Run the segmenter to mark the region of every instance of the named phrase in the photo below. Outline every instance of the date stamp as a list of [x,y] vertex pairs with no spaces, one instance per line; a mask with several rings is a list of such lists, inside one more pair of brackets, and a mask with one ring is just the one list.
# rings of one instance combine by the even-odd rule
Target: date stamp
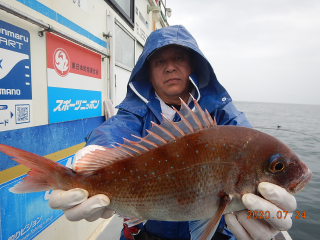
[[300,211],[295,211],[293,215],[292,213],[292,216],[288,215],[288,211],[278,211],[276,215],[277,216],[271,216],[269,211],[252,211],[248,210],[247,212],[248,214],[247,219],[267,219],[272,218],[285,219],[290,217],[291,218],[298,219],[302,218],[305,219],[306,217],[305,211],[304,211],[300,213]]

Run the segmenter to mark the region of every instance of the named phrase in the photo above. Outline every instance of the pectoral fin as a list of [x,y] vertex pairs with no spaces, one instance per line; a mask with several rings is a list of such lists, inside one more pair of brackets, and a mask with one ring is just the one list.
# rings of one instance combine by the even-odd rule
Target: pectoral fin
[[143,223],[143,225],[148,221],[146,220],[145,220],[137,218],[133,218],[121,215],[117,215],[119,216],[117,217],[124,218],[124,224],[125,224],[129,227],[131,227],[137,225],[141,223]]
[[210,240],[214,234],[221,218],[226,208],[231,201],[231,196],[227,195],[222,198],[221,199],[220,204],[217,210],[213,216],[209,219],[205,219],[194,221],[190,221],[189,223],[189,227],[191,235],[191,240]]

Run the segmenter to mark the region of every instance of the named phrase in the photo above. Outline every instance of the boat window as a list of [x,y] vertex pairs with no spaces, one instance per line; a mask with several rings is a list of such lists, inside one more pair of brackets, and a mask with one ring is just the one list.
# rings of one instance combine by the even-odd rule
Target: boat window
[[139,57],[142,53],[143,49],[143,45],[141,44],[137,41],[136,44],[136,63]]
[[134,0],[104,0],[125,20],[132,29],[134,28]]
[[116,20],[115,29],[115,59],[118,66],[118,62],[119,63],[125,66],[130,69],[134,68],[135,60],[135,54],[134,56],[135,48],[135,41],[133,36],[117,21]]

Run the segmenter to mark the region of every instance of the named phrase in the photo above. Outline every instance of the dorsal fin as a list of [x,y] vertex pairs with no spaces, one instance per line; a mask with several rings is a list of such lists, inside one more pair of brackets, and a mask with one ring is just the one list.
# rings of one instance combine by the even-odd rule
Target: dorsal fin
[[185,134],[183,130],[182,132],[182,130],[177,124],[173,122],[165,116],[162,114],[161,114],[163,118],[163,120],[161,124],[161,126],[168,130],[169,131],[176,137],[184,136]]
[[120,161],[127,158],[134,157],[145,152],[163,145],[176,139],[200,130],[217,126],[216,122],[210,115],[207,110],[203,111],[197,101],[191,96],[193,99],[195,107],[193,112],[181,98],[181,107],[180,111],[173,108],[181,118],[181,122],[173,122],[162,114],[163,119],[160,125],[153,122],[151,130],[147,130],[148,135],[143,138],[132,135],[140,140],[136,142],[134,142],[124,138],[124,144],[116,144],[119,146],[112,145],[114,148],[108,148],[98,147],[95,149],[90,149],[89,154],[86,154],[79,159],[78,159],[74,169],[79,172],[85,172],[84,174],[91,173],[94,171],[112,164],[117,161]]
[[85,153],[80,157],[73,163],[73,170],[77,171],[78,172],[86,172],[86,174],[89,174],[93,172],[98,169],[102,168],[118,160],[122,157],[116,153],[115,149],[108,149],[100,146],[94,145],[90,145],[81,150]]
[[[144,146],[150,149],[158,147],[157,143],[153,142],[154,141],[151,141],[155,139],[152,137],[149,137],[149,135],[148,135],[143,138],[142,138],[138,136],[132,135],[132,136],[141,140],[139,143],[140,144],[143,146]],[[150,138],[148,139],[147,139],[148,137]]]
[[217,127],[217,124],[215,118],[213,120],[212,118],[208,111],[207,110],[206,108],[205,111],[208,121],[209,120],[211,128],[212,127]]
[[[197,116],[201,123],[203,127],[208,128],[213,126],[210,124],[210,120],[211,118],[212,119],[209,113],[208,117],[205,112],[202,109],[194,97],[190,94],[190,95],[192,98],[194,103],[195,109],[194,114]],[[208,119],[209,117],[210,119]],[[206,111],[207,113],[207,110]]]
[[137,153],[141,154],[142,152],[139,150],[130,146],[124,144],[119,146],[121,146],[121,147],[126,149],[132,153]]
[[180,116],[181,120],[182,121],[175,123],[186,133],[194,132],[194,128],[193,127],[189,122],[177,109],[173,107],[173,108],[177,113]]
[[160,125],[163,125],[164,121],[159,125],[151,121],[152,125],[151,132],[152,132],[163,138],[164,140],[169,141],[175,139],[177,138],[169,131],[164,127]]
[[195,114],[181,98],[180,97],[181,103],[181,107],[180,112],[190,124],[191,125],[193,129],[197,130],[198,129],[203,129],[203,127],[200,120],[199,119]]
[[139,144],[139,142],[134,142],[129,140],[125,138],[123,138],[124,140],[124,145],[128,146],[132,148],[136,149],[141,152],[149,151],[149,149]]

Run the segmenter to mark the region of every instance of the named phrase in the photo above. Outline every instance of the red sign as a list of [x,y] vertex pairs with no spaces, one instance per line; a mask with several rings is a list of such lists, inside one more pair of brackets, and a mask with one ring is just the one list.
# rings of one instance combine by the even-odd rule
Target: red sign
[[67,76],[69,72],[82,75],[101,79],[101,56],[89,50],[79,46],[66,40],[62,38],[47,32],[46,37],[47,35],[47,64],[48,68],[55,69],[58,75],[63,76],[61,77]]

